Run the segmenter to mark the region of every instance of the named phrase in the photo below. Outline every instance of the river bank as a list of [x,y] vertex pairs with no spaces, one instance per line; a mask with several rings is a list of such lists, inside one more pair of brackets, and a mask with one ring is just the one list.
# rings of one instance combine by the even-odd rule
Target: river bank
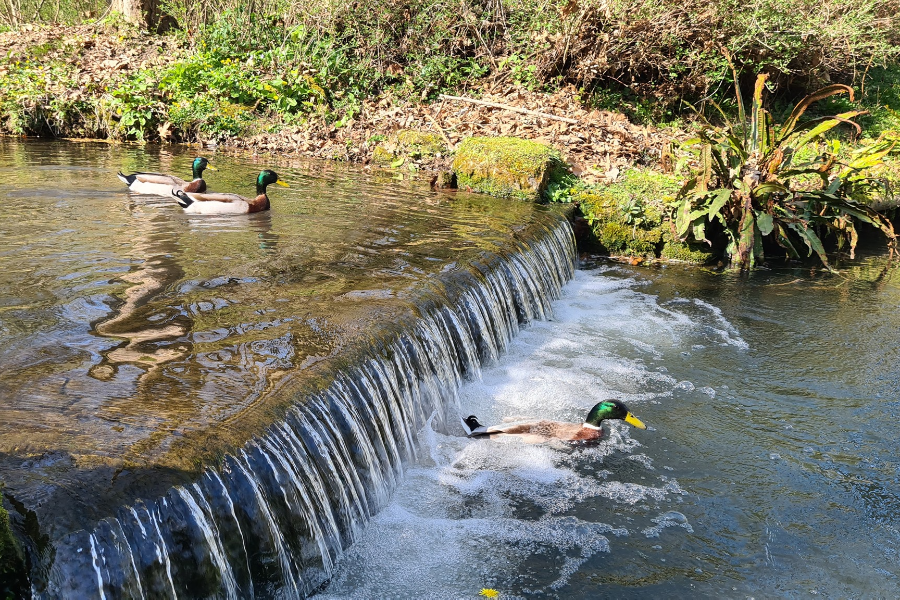
[[[426,175],[439,184],[462,140],[474,137],[512,137],[551,146],[570,173],[538,191],[544,199],[577,204],[582,219],[575,224],[584,248],[640,260],[659,258],[704,263],[734,260],[743,214],[737,188],[725,213],[711,210],[696,227],[675,221],[680,206],[691,216],[708,199],[679,196],[682,183],[704,175],[702,151],[685,141],[705,131],[724,144],[733,125],[711,125],[701,111],[670,110],[665,101],[611,93],[611,89],[579,87],[562,76],[542,83],[535,63],[529,66],[513,56],[470,57],[441,75],[422,73],[421,80],[398,62],[367,63],[365,59],[310,34],[307,26],[268,21],[265,16],[228,14],[202,29],[156,35],[119,21],[114,14],[101,21],[69,27],[27,26],[0,34],[0,50],[8,59],[0,68],[0,130],[9,134],[195,144],[199,153],[230,152],[300,156],[350,162],[390,171],[397,177]],[[884,102],[895,93],[890,68],[869,76],[867,70],[860,80],[859,103],[853,97],[829,100],[812,118],[841,113],[835,124],[859,120],[861,137],[848,126],[827,144],[823,135],[798,147],[798,161],[821,157],[829,179],[866,152],[879,158],[863,170],[855,167],[841,175],[842,179],[865,177],[867,182],[841,188],[839,196],[883,211],[895,207],[900,171],[895,149],[900,119]],[[843,205],[825,215],[818,207],[820,234],[836,238],[832,246],[839,250],[845,240],[852,252],[858,233],[830,219],[859,220],[859,210]],[[784,226],[800,226],[799,238],[828,265],[817,236],[808,240],[811,221],[792,209]],[[793,245],[772,239],[770,252],[801,259]],[[784,121],[791,107],[775,96],[769,109]],[[772,180],[803,196],[813,183]],[[893,239],[880,217],[864,210],[862,224],[871,222]],[[762,246],[747,255],[748,235],[739,262],[742,267],[753,263]],[[718,186],[734,187],[735,177],[719,173]],[[469,73],[465,81],[448,79],[450,72]],[[738,59],[722,48],[732,69]],[[745,162],[745,148],[732,159]],[[479,59],[493,66],[474,69]]]
[[[6,85],[2,130],[8,134],[121,139],[194,143],[202,147],[294,155],[367,164],[374,162],[375,147],[394,149],[397,131],[409,130],[438,134],[444,146],[426,157],[414,157],[409,165],[434,171],[448,168],[450,155],[461,140],[470,136],[512,136],[544,142],[557,148],[576,173],[589,184],[615,180],[620,173],[633,166],[657,166],[664,147],[677,132],[633,123],[623,113],[586,108],[578,91],[570,85],[550,93],[535,92],[513,83],[489,86],[470,95],[474,99],[498,104],[509,108],[445,99],[429,102],[400,97],[391,92],[359,102],[358,108],[336,120],[333,114],[311,114],[303,122],[287,123],[276,114],[261,111],[251,119],[240,111],[248,122],[239,134],[200,127],[180,127],[165,118],[161,99],[148,92],[148,102],[136,110],[127,110],[126,80],[138,70],[160,70],[172,67],[191,52],[174,37],[150,35],[124,25],[85,25],[66,28],[28,26],[20,31],[0,34],[0,51],[10,61],[0,68],[0,77]],[[23,85],[23,78],[33,78],[35,84],[44,84],[42,91]],[[142,113],[134,123],[132,112]]]

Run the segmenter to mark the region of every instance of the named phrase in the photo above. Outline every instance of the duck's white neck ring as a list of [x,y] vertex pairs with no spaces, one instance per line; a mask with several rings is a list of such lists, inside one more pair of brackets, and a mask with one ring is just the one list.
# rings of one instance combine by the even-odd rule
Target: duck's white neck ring
[[588,428],[594,430],[600,430],[603,428],[602,427],[590,424],[585,422],[583,425],[584,428]]

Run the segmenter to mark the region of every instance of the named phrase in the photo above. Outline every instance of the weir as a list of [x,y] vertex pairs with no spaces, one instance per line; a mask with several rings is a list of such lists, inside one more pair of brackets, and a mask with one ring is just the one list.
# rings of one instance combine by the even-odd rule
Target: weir
[[316,386],[287,384],[277,392],[287,400],[269,412],[269,425],[238,447],[220,452],[193,476],[180,476],[175,484],[153,495],[140,494],[86,526],[49,541],[36,534],[27,540],[32,593],[36,597],[96,598],[305,597],[328,584],[338,556],[359,537],[369,518],[383,508],[404,474],[404,466],[417,459],[417,432],[426,425],[442,432],[459,431],[456,389],[464,379],[478,377],[481,366],[499,356],[523,324],[550,316],[550,304],[574,273],[575,247],[570,225],[562,216],[553,216],[513,236],[504,251],[482,251],[476,258],[433,275],[414,290],[411,314],[377,326],[328,362]]

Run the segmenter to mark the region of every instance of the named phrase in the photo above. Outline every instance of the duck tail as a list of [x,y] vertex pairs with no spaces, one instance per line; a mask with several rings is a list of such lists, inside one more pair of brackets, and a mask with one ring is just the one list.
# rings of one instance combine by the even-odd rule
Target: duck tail
[[178,203],[182,208],[186,208],[191,205],[194,201],[183,191],[178,189],[173,188],[172,193]]
[[117,175],[120,180],[124,183],[129,186],[134,183],[137,177],[136,174],[126,175],[121,172],[118,172]]
[[467,436],[472,437],[484,435],[488,435],[487,428],[481,424],[473,414],[469,416],[461,419],[462,424]]

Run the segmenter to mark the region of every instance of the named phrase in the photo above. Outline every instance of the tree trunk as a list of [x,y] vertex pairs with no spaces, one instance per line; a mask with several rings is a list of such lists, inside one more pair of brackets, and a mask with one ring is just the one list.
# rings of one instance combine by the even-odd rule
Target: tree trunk
[[126,21],[146,28],[149,26],[149,18],[152,8],[151,4],[153,0],[112,0],[111,10],[122,13]]

